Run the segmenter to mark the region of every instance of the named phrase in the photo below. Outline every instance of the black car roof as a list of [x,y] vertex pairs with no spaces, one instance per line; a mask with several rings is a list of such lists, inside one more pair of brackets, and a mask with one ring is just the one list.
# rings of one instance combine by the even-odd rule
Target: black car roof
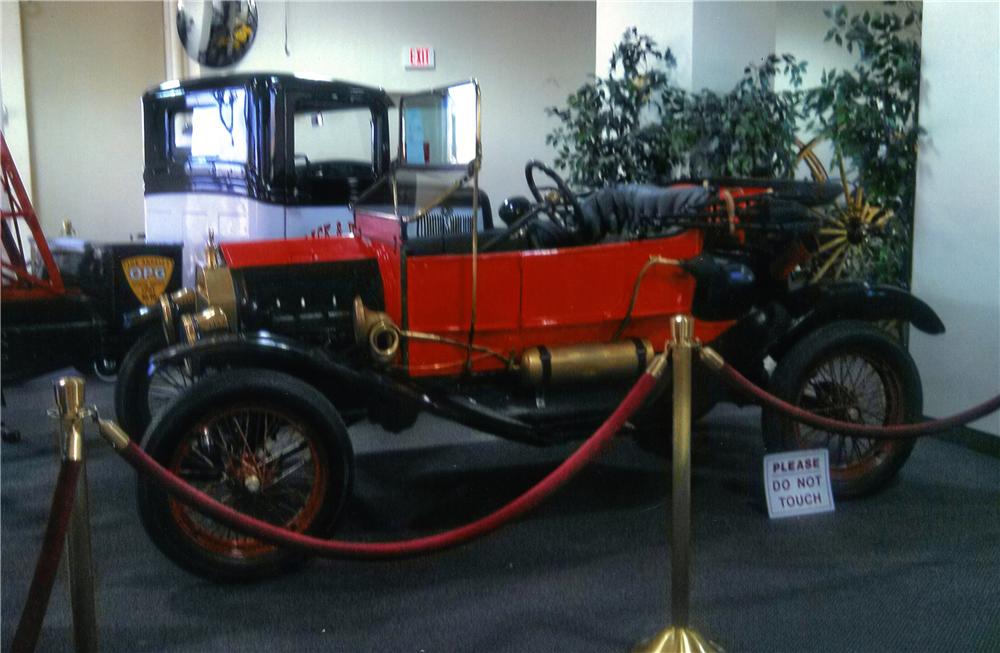
[[151,99],[165,92],[177,89],[182,91],[213,89],[221,85],[234,86],[242,86],[256,83],[260,84],[269,83],[286,88],[295,88],[314,91],[329,91],[347,94],[369,103],[378,103],[388,106],[393,106],[392,100],[383,89],[340,80],[326,80],[302,77],[287,73],[263,72],[234,73],[182,80],[167,81],[148,89],[142,97]]

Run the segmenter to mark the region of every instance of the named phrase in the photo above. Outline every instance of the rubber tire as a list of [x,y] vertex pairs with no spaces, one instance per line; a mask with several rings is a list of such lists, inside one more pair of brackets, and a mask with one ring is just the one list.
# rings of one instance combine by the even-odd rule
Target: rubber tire
[[157,327],[149,330],[134,343],[121,362],[115,387],[114,404],[117,422],[133,439],[138,440],[145,431],[151,420],[147,397],[150,381],[148,373],[149,358],[155,353],[165,348],[167,344],[162,328]]
[[[793,404],[805,376],[817,359],[839,349],[857,349],[882,362],[896,374],[901,385],[901,398],[903,402],[903,422],[912,422],[922,419],[922,386],[917,368],[911,356],[899,343],[886,336],[884,332],[869,323],[856,321],[839,321],[824,326],[809,334],[790,348],[777,364],[770,381],[770,392]],[[848,499],[860,497],[879,491],[895,476],[911,454],[915,443],[914,439],[877,442],[874,446],[886,455],[868,472],[854,479],[841,478],[831,463],[831,483],[836,499]],[[780,416],[776,411],[765,408],[762,412],[762,430],[767,452],[789,451],[797,448],[789,431],[793,422]]]
[[[205,416],[224,408],[231,402],[245,403],[250,402],[272,406],[303,420],[316,432],[327,436],[318,440],[321,460],[325,459],[331,485],[315,518],[302,532],[318,536],[326,535],[332,530],[346,503],[353,483],[354,454],[346,427],[339,414],[327,398],[312,386],[292,376],[271,370],[247,368],[204,378],[172,402],[166,411],[155,417],[145,437],[144,450],[161,464],[166,465],[190,428]],[[190,572],[215,582],[247,582],[278,574],[302,562],[306,556],[296,551],[280,549],[249,559],[233,558],[206,551],[185,535],[172,518],[166,493],[140,476],[138,480],[138,508],[142,524],[154,543],[169,559]]]
[[[670,369],[668,368],[664,379],[632,421],[635,428],[634,438],[639,447],[658,455],[668,457],[672,455],[673,396]],[[717,405],[717,399],[705,391],[706,385],[693,378],[693,397],[691,421],[693,425],[707,415]]]

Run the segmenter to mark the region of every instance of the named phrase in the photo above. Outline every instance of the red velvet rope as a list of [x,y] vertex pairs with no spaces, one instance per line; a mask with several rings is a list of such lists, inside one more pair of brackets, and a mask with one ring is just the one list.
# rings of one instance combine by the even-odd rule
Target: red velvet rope
[[15,653],[27,653],[35,650],[43,620],[46,612],[65,540],[66,533],[72,512],[81,465],[80,461],[63,460],[60,469],[52,500],[52,504],[42,546],[23,611],[14,636],[11,649]]
[[970,422],[1000,409],[1000,395],[994,397],[969,409],[948,417],[915,424],[876,425],[845,422],[821,416],[789,403],[769,393],[755,384],[745,377],[728,363],[724,363],[719,370],[709,366],[734,387],[754,397],[764,404],[792,419],[828,431],[874,439],[908,439],[946,430]]
[[324,539],[291,531],[240,513],[197,490],[164,468],[132,441],[118,452],[138,471],[144,474],[179,501],[229,527],[264,541],[321,556],[343,558],[389,558],[421,554],[456,546],[488,533],[520,517],[538,505],[573,477],[599,454],[624,423],[640,406],[657,383],[657,379],[648,373],[640,378],[613,414],[570,456],[548,475],[520,496],[491,514],[463,526],[433,535],[393,542],[356,542]]

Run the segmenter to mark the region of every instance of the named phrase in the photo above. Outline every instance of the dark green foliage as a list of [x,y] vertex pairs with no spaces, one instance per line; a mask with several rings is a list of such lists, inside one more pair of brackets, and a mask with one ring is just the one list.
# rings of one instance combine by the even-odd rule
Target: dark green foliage
[[[801,93],[798,89],[806,62],[797,62],[791,54],[779,56],[772,54],[759,65],[746,66],[743,76],[732,91],[721,95],[707,89],[689,96],[686,105],[688,137],[693,143],[689,160],[691,174],[697,176],[736,176],[779,177],[792,174],[795,161],[797,122],[800,116]],[[786,75],[795,90],[774,91],[774,80],[779,73]],[[672,122],[673,116],[665,116],[665,123]]]
[[[917,3],[905,3],[900,10],[850,13],[846,6],[823,10],[833,24],[825,37],[860,57],[852,70],[824,70],[819,87],[801,90],[801,77],[807,64],[789,54],[771,55],[759,64],[746,67],[743,78],[727,93],[684,91],[670,80],[675,61],[669,50],[658,50],[656,43],[633,28],[626,31],[611,58],[609,75],[594,79],[569,96],[565,107],[547,110],[561,122],[545,141],[556,148],[556,165],[566,171],[571,184],[584,188],[625,181],[662,183],[681,176],[791,176],[794,172],[797,132],[802,124],[833,142],[873,203],[893,210],[894,215],[882,233],[872,235],[848,261],[847,273],[874,281],[905,283],[908,272],[917,147],[922,132],[917,124],[920,66],[920,11]],[[788,79],[790,90],[774,91],[774,81],[781,74]]]
[[556,165],[569,170],[569,182],[580,187],[620,181],[664,181],[683,158],[685,152],[663,138],[656,126],[647,119],[647,114],[655,103],[656,94],[668,84],[669,71],[676,66],[670,50],[659,51],[652,40],[632,28],[626,31],[611,57],[609,75],[605,78],[596,78],[568,97],[566,108],[548,108],[548,113],[560,119],[561,123],[545,140],[556,147]]
[[[566,107],[547,110],[562,122],[546,139],[557,150],[556,165],[567,171],[571,184],[589,187],[624,181],[663,182],[688,170],[695,175],[770,176],[789,174],[795,158],[795,125],[800,115],[801,93],[798,88],[806,64],[789,55],[771,55],[759,65],[748,66],[736,87],[725,95],[706,90],[693,95],[671,83],[670,74],[676,63],[669,49],[659,51],[654,41],[632,28],[626,31],[611,57],[608,77],[596,78],[568,97]],[[796,90],[776,92],[773,88],[776,75],[786,74]]]
[[917,124],[920,74],[919,8],[907,4],[904,14],[889,12],[868,12],[850,15],[844,6],[825,11],[834,24],[825,37],[859,54],[859,60],[852,70],[824,71],[820,86],[805,92],[804,110],[823,136],[833,141],[858,174],[858,180],[873,201],[896,210],[907,223],[912,223],[912,198],[915,184],[916,151],[921,131]]
[[849,263],[853,275],[871,280],[905,285],[908,278],[916,175],[916,155],[922,131],[917,122],[920,84],[920,8],[914,3],[905,3],[899,11],[849,13],[845,5],[825,12],[834,24],[825,36],[860,56],[853,69],[824,71],[819,86],[804,93],[804,111],[821,135],[834,142],[844,158],[857,173],[857,180],[873,203],[893,209],[894,215],[882,233],[868,240]]

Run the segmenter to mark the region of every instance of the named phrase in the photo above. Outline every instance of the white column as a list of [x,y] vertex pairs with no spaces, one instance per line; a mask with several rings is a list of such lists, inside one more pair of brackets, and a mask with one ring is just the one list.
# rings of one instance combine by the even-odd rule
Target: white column
[[[1000,5],[994,2],[927,2],[923,5],[922,68],[920,123],[927,131],[927,139],[918,156],[913,265],[913,292],[939,312],[948,329],[944,336],[928,336],[912,328],[911,351],[923,377],[925,413],[931,416],[950,414],[1000,392],[1000,178],[1000,87]],[[971,426],[1000,436],[1000,415],[994,413]]]

